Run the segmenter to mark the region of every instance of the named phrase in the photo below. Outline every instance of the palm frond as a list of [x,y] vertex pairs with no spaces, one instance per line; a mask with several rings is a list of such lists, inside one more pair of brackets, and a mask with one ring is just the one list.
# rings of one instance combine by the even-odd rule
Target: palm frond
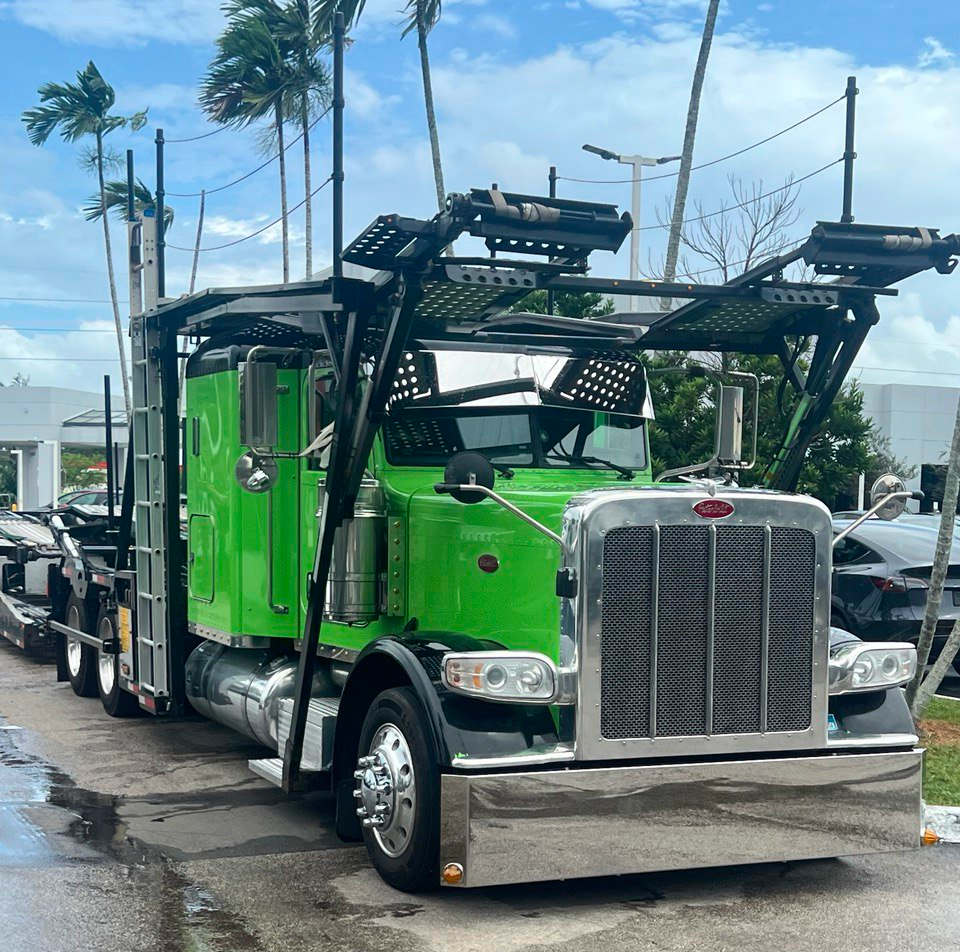
[[[115,214],[118,219],[126,221],[127,211],[127,182],[112,180],[104,184],[104,199],[107,209]],[[134,186],[134,205],[136,212],[141,213],[147,208],[156,209],[156,196],[139,178]],[[100,220],[102,214],[101,202],[99,193],[94,193],[87,199],[87,203],[82,210],[86,221]],[[165,229],[169,229],[174,222],[174,210],[169,206],[164,207],[164,221]]]
[[407,4],[403,11],[406,25],[401,34],[402,39],[417,28],[417,21],[418,7],[422,8],[426,34],[430,32],[440,19],[441,13],[441,0],[407,0]]
[[24,111],[21,118],[27,127],[27,134],[33,144],[41,146],[57,128],[66,142],[73,142],[90,135],[105,135],[129,123],[135,132],[146,123],[146,111],[138,113],[131,117],[110,115],[110,110],[115,104],[115,91],[105,80],[93,62],[89,61],[86,67],[77,73],[77,83],[45,83],[39,87],[40,105]]

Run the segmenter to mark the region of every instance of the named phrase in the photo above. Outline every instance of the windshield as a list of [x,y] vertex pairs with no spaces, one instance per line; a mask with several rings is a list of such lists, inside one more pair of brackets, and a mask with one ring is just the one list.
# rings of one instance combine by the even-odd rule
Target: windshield
[[622,356],[598,354],[587,357],[550,356],[506,353],[420,352],[408,352],[396,383],[384,431],[387,454],[391,464],[442,465],[456,452],[468,450],[484,453],[494,464],[513,467],[622,469],[630,473],[647,467],[645,420],[652,416],[643,365]]

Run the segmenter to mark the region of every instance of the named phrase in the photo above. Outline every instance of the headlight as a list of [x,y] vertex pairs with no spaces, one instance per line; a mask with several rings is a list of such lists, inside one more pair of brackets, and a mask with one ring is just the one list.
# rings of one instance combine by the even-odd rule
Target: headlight
[[909,643],[881,643],[855,642],[841,645],[831,650],[829,664],[829,694],[834,695],[863,691],[881,690],[906,684],[914,677],[917,667],[916,648]]
[[551,703],[557,695],[557,671],[553,662],[542,654],[504,651],[500,652],[470,652],[446,654],[443,659],[443,682],[451,690],[468,695],[506,702]]

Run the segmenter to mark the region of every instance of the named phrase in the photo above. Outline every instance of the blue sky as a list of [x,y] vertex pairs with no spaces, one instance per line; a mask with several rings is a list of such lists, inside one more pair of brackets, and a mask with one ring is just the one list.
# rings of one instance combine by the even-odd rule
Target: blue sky
[[[150,126],[138,134],[115,133],[113,146],[136,149],[139,174],[152,186],[153,129],[160,124],[172,139],[209,130],[195,105],[195,90],[223,20],[215,0],[0,0],[0,97],[0,381],[21,370],[36,382],[90,387],[102,372],[116,372],[113,337],[97,332],[110,328],[100,226],[83,222],[79,209],[95,184],[77,165],[77,148],[52,139],[43,150],[30,146],[19,118],[44,81],[70,79],[91,57],[117,91],[119,112],[150,108]],[[618,151],[658,155],[678,152],[705,4],[695,0],[445,0],[443,19],[430,40],[447,189],[453,191],[494,181],[514,190],[543,191],[550,163],[569,177],[623,179],[621,168],[580,152],[582,141],[594,141]],[[918,224],[960,231],[960,61],[960,8],[949,0],[918,4],[904,0],[724,0],[704,94],[696,160],[720,157],[777,131],[841,95],[847,74],[856,73],[861,90],[855,210],[858,220]],[[399,0],[371,0],[346,58],[348,77],[346,229],[349,237],[381,211],[428,216],[435,204],[414,38],[399,41]],[[865,379],[955,385],[960,336],[960,277],[926,276],[906,284],[859,361]],[[739,158],[694,175],[690,197],[712,211],[728,195],[727,174],[776,189],[790,172],[800,177],[828,163],[842,152],[842,110],[837,106],[803,127]],[[261,163],[252,133],[231,132],[168,149],[167,188],[174,193],[217,187]],[[275,164],[208,201],[204,245],[217,244],[249,233],[278,216]],[[239,246],[202,256],[198,286],[274,282],[280,278],[279,227]],[[818,218],[837,217],[840,197],[839,168],[804,182],[799,201],[804,213],[791,230],[800,238]],[[629,184],[587,185],[563,181],[562,194],[628,204]],[[171,199],[177,216],[170,243],[192,246],[197,200]],[[643,225],[653,226],[670,195],[671,181],[649,182],[644,191]],[[315,215],[316,267],[329,263],[328,195],[322,191]],[[190,255],[170,250],[168,292],[186,291]],[[329,168],[329,125],[322,121],[315,134],[315,181]],[[644,231],[641,263],[656,263],[662,251],[662,230]],[[301,201],[300,153],[290,149],[290,204]],[[302,217],[293,217],[293,276],[302,275]],[[629,263],[625,253],[594,262],[596,270],[625,274]],[[118,270],[124,291],[123,228],[113,227]],[[28,301],[24,298],[86,299],[89,303]],[[30,329],[72,327],[69,335]]]

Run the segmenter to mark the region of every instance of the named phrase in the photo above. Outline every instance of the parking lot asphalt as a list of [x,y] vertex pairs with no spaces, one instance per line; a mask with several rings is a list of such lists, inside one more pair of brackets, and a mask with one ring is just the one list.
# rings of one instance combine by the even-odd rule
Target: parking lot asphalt
[[510,952],[514,950],[672,950],[906,952],[960,948],[960,922],[954,911],[960,884],[960,850],[945,845],[905,854],[457,891],[410,896],[391,890],[370,870],[364,849],[340,843],[333,832],[331,799],[319,793],[288,798],[247,771],[246,760],[264,751],[230,730],[199,719],[160,723],[148,717],[112,721],[95,700],[75,698],[68,685],[56,685],[54,668],[0,641],[0,951],[5,952],[108,952],[150,949],[162,952],[261,952],[338,949],[401,952]]

